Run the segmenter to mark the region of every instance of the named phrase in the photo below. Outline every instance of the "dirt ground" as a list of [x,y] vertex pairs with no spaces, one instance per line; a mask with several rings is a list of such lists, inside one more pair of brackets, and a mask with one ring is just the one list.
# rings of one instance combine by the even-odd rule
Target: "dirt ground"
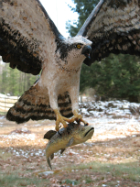
[[[18,187],[22,186],[33,187],[70,187],[68,186],[88,187],[140,187],[140,132],[138,131],[132,132],[128,129],[125,131],[110,130],[110,131],[99,132],[94,135],[92,139],[85,143],[68,148],[62,155],[56,153],[52,163],[53,171],[48,167],[45,156],[45,148],[48,141],[42,138],[49,129],[54,129],[54,121],[45,120],[36,122],[30,121],[27,124],[19,125],[1,118],[0,123],[0,187]],[[107,138],[111,136],[116,138],[113,139]],[[106,137],[102,141],[102,136]]]

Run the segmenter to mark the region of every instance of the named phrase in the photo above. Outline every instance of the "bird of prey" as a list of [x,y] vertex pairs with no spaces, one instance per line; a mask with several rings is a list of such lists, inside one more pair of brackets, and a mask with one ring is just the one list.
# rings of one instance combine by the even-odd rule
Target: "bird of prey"
[[29,90],[24,93],[11,109],[7,113],[7,119],[19,123],[27,122],[30,119],[34,120],[47,119],[56,119],[56,130],[59,131],[59,125],[62,124],[66,128],[68,123],[79,120],[86,124],[82,117],[78,112],[78,98],[79,92],[80,72],[82,63],[89,65],[96,61],[100,61],[102,58],[107,57],[110,53],[119,54],[119,53],[136,55],[140,56],[140,0],[100,0],[96,7],[91,13],[75,37],[67,38],[62,36],[53,22],[42,5],[39,0],[0,0],[0,54],[2,57],[4,62],[9,63],[11,68],[16,68],[22,72],[29,73],[36,75],[41,71],[41,75],[39,79]]

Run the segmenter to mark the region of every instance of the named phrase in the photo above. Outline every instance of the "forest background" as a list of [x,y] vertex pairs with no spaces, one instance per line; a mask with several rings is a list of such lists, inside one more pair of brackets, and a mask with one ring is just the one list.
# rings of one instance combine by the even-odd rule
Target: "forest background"
[[[101,100],[114,99],[126,99],[132,102],[140,102],[140,57],[133,56],[129,55],[116,55],[110,54],[108,57],[99,62],[94,63],[89,67],[83,64],[81,73],[80,92],[81,94],[86,93],[90,93],[90,92],[85,91],[90,89],[91,87],[94,91],[91,93]],[[0,93],[14,95],[19,96],[23,94],[26,89],[27,91],[32,84],[39,78],[39,75],[35,76],[28,74],[23,73],[14,68],[14,70],[9,67],[9,64],[3,64],[0,56]],[[90,13],[99,1],[100,0],[73,0],[75,7],[70,7],[72,11],[77,12],[79,15],[78,21],[73,23],[69,20],[66,24],[66,27],[71,36],[75,36]]]

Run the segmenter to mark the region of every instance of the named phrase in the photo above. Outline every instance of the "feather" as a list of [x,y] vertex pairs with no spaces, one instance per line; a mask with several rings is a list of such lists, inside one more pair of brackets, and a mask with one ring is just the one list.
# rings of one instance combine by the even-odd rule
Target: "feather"
[[[26,122],[31,119],[34,120],[48,119],[55,120],[56,118],[55,114],[53,110],[50,106],[49,101],[49,97],[46,90],[39,87],[37,83],[33,86],[27,91],[22,95],[12,108],[11,107],[7,113],[6,117],[8,120],[17,122],[18,124]],[[58,100],[59,108],[62,115],[66,117],[71,117],[72,115],[71,102],[68,93],[64,93],[63,95],[59,95]],[[42,94],[45,93],[47,94]]]
[[91,60],[85,59],[84,63],[89,65],[95,61],[96,60],[98,61],[105,57],[107,57],[110,53],[119,54],[119,53],[135,55],[140,56],[140,5],[139,0],[120,0],[116,1],[112,0],[100,0],[100,1],[93,11],[91,13],[79,31],[77,35],[87,36],[86,37],[93,42],[92,47],[93,51],[92,49]]
[[58,41],[63,40],[63,36],[59,32],[47,13],[41,4],[38,0],[32,0],[30,1],[26,0],[22,1],[22,0],[17,1],[11,0],[12,1],[2,0],[0,3],[0,54],[2,57],[4,62],[10,63],[10,68],[15,68],[26,73],[31,73],[34,75],[39,74],[42,67],[42,64],[46,58],[46,54],[49,54],[50,44],[57,39]]
[[[39,74],[40,70],[42,70],[40,78],[29,90],[25,92],[14,106],[7,113],[7,119],[21,123],[31,120],[50,119],[57,119],[57,130],[60,122],[66,127],[65,121],[70,121],[62,116],[69,117],[72,116],[72,111],[74,111],[74,119],[79,119],[79,115],[81,121],[84,121],[78,113],[78,97],[79,93],[80,71],[83,62],[88,65],[107,56],[111,53],[118,54],[120,53],[136,55],[140,56],[140,0],[101,0],[96,7],[91,13],[76,36],[71,38],[66,39],[61,35],[39,0],[0,0],[0,54],[5,62],[10,63],[10,68],[16,68],[26,73]],[[60,111],[63,116],[59,115],[59,111]],[[91,58],[85,58],[90,56],[91,51]],[[54,111],[55,111],[57,116],[56,117]]]

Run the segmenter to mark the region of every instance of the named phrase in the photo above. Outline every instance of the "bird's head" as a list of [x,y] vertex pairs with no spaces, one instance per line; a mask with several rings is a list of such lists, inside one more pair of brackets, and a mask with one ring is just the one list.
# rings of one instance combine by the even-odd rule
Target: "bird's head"
[[68,39],[68,41],[71,47],[71,50],[69,54],[69,58],[71,58],[73,62],[78,62],[76,63],[81,62],[79,63],[84,62],[82,61],[86,59],[84,58],[90,58],[91,50],[92,52],[92,46],[91,48],[92,43],[91,41],[81,36],[78,36]]
[[86,58],[90,58],[90,56],[92,49],[91,44],[92,46],[92,42],[84,37],[80,36],[74,36],[76,37],[69,38],[65,40],[60,44],[59,45],[57,50],[59,51],[60,57],[64,64],[63,65],[71,68],[72,67],[80,67],[82,63]]

